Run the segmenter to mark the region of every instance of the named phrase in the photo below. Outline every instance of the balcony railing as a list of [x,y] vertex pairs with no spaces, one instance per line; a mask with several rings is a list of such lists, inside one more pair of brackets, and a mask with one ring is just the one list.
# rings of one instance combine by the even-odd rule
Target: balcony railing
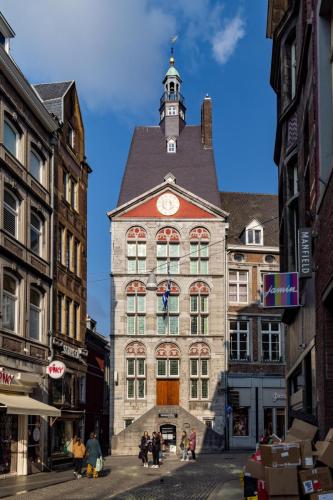
[[161,97],[160,99],[160,103],[161,107],[163,105],[165,101],[178,101],[183,104],[185,103],[185,99],[184,98],[180,92],[164,92]]

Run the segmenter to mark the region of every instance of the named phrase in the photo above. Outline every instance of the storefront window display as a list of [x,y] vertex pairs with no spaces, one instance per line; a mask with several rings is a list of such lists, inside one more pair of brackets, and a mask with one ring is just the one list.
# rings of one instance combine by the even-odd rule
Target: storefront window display
[[53,427],[52,438],[52,454],[62,454],[66,455],[70,452],[71,448],[71,444],[73,437],[73,421],[59,420],[54,423]]
[[17,463],[18,441],[18,416],[14,415],[0,414],[0,475],[2,474],[17,473]]
[[41,447],[40,439],[41,439],[41,416],[29,416],[28,419],[28,473],[40,472],[42,470]]
[[248,436],[249,434],[249,409],[245,407],[241,407],[239,408],[235,408],[233,411],[233,436]]
[[266,407],[264,410],[264,432],[270,434],[275,433],[279,438],[283,439],[285,434],[285,408],[270,407],[272,408]]

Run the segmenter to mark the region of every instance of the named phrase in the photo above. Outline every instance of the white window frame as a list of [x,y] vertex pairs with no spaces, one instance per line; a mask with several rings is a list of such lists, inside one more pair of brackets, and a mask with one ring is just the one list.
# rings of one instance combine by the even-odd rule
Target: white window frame
[[3,217],[5,220],[5,210],[7,210],[11,215],[15,217],[15,221],[14,234],[12,232],[5,228],[4,221],[3,224],[3,228],[5,231],[16,239],[18,239],[18,233],[19,211],[19,205],[20,205],[18,197],[9,189],[5,187],[4,192],[4,197],[5,199],[5,193],[7,193],[15,200],[16,204],[16,208],[15,210],[4,200],[3,209]]
[[[230,345],[229,360],[236,362],[246,362],[250,361],[251,354],[250,353],[250,323],[248,320],[230,319],[229,322],[229,333]],[[241,354],[240,345],[240,334],[246,334],[246,359],[241,359],[240,352]],[[234,334],[237,338],[237,349],[236,358],[232,357],[232,345],[231,336]],[[247,330],[240,330],[240,323],[244,323],[243,322],[247,324]],[[233,322],[237,323],[236,329],[231,329],[231,323]]]
[[[277,320],[267,320],[262,318],[260,322],[260,330],[261,352],[262,362],[269,363],[276,363],[280,362],[281,358],[281,339],[282,341],[281,332],[281,322]],[[272,335],[278,335],[279,342],[278,359],[276,360],[272,360]],[[268,349],[269,359],[264,359],[263,339],[263,335],[268,335],[269,351]],[[262,330],[262,324],[267,322],[269,326],[268,330]],[[278,324],[278,330],[272,330],[272,324]]]
[[[189,392],[190,400],[202,400],[206,401],[209,400],[210,386],[209,388],[210,374],[210,357],[203,357],[199,356],[195,357],[194,356],[189,358],[190,366],[190,388]],[[202,382],[203,380],[207,381],[207,397],[203,397],[202,392]],[[192,397],[192,385],[194,381],[196,381],[197,389],[196,387],[197,393],[197,397]],[[196,361],[197,369],[196,375],[192,373],[192,361]],[[202,363],[203,361],[207,361],[207,374],[203,374]]]
[[[239,303],[248,304],[249,302],[249,271],[244,269],[230,269],[229,272],[228,294],[228,301],[231,303]],[[246,285],[246,301],[240,301],[240,288],[241,285]],[[236,285],[236,301],[230,299],[230,285]],[[242,281],[239,279],[240,275],[240,273],[246,273],[246,280]],[[230,273],[236,273],[236,279],[234,280],[230,278]]]
[[[126,327],[127,335],[145,335],[146,331],[146,294],[142,293],[127,293],[126,298]],[[132,334],[129,330],[129,318],[134,318],[134,331]],[[132,297],[134,300],[134,307],[133,311],[129,310],[128,303],[129,305],[129,297]],[[142,311],[139,310],[138,303],[138,299],[139,297],[143,298],[144,306]],[[139,323],[143,318],[143,323],[144,327],[143,329],[143,333],[140,333]]]
[[[147,396],[146,365],[146,358],[142,357],[127,357],[126,360],[126,399],[133,400],[137,399],[140,400],[145,400]],[[133,381],[134,393],[133,397],[129,397],[128,389],[129,387],[129,381]],[[140,382],[144,384],[144,393],[143,397],[139,395],[139,386]],[[143,360],[144,372],[143,374],[139,374],[139,362]],[[132,374],[130,374],[128,369],[129,365],[129,361],[133,361],[133,367],[134,369]]]
[[[179,335],[179,318],[180,314],[179,309],[179,294],[170,294],[168,299],[170,304],[170,298],[176,298],[177,309],[173,311],[169,311],[169,306],[167,311],[163,311],[162,294],[158,294],[157,297],[157,315],[156,313],[157,319],[156,330],[158,335],[168,335],[175,336]],[[172,333],[170,324],[172,319],[177,318],[177,333]],[[159,333],[159,318],[164,318],[164,333]]]
[[[198,294],[191,294],[190,297],[190,335],[209,335],[209,294]],[[198,297],[198,307],[195,312],[192,308],[192,297]],[[197,329],[196,333],[192,333],[192,318],[197,318]],[[203,298],[207,300],[207,310],[202,311],[202,307],[201,300]],[[207,323],[207,332],[202,331],[202,320],[206,319]]]
[[[33,287],[31,287],[30,290],[29,314],[29,338],[34,340],[37,341],[41,341],[42,323],[43,301],[43,297],[40,291]],[[32,324],[31,320],[32,316],[32,311],[33,311],[38,314],[37,315],[38,321],[38,325],[37,338],[31,335],[31,330]],[[34,304],[32,304],[31,299],[31,293],[32,291],[39,295],[39,307]]]
[[[127,252],[127,272],[131,274],[142,274],[146,272],[147,247],[146,240],[136,240],[127,240],[126,248]],[[135,252],[133,252],[133,256],[129,250],[129,244],[135,246]],[[130,269],[129,262],[135,262],[135,266],[134,266],[133,270]],[[139,249],[141,247],[145,249],[141,256]],[[144,264],[141,269],[139,262],[141,262]]]
[[[178,358],[157,358],[156,361],[156,378],[159,379],[179,379],[180,377],[180,359]],[[159,375],[158,372],[158,364],[160,361],[164,361],[166,366],[166,368],[165,375]],[[177,361],[177,374],[175,375],[171,374],[170,365],[172,361]]]
[[[33,211],[31,211],[30,220],[30,249],[35,253],[40,256],[42,255],[43,239],[43,221],[41,217],[36,213]],[[38,235],[38,249],[36,253],[32,248],[32,242],[31,235],[32,231]],[[32,220],[32,215],[39,221],[40,225],[40,229],[37,228],[33,225]]]
[[177,116],[178,112],[177,114],[177,106],[173,105],[169,106],[168,105],[166,110],[167,112],[167,116]]
[[66,137],[67,141],[66,141],[69,146],[73,149],[75,145],[75,133],[74,129],[69,122],[67,125],[67,133]]
[[[190,242],[190,270],[191,274],[200,275],[209,275],[209,241],[200,241],[194,240]],[[203,262],[207,263],[207,268],[206,272],[203,272],[202,267]],[[204,253],[200,246],[204,246],[205,249],[207,249],[207,255],[201,255]],[[192,265],[196,262],[196,271],[192,273]],[[194,244],[197,247],[194,250]]]
[[174,139],[169,139],[167,142],[167,152],[170,153],[176,153],[176,147],[177,149],[176,142]]
[[[18,333],[18,317],[19,299],[18,301],[19,295],[19,282],[17,278],[8,272],[4,272],[3,277],[3,281],[2,286],[3,284],[2,297],[2,325],[3,329],[13,333]],[[14,311],[14,329],[11,329],[5,326],[5,319],[6,315],[4,311],[5,311],[5,296],[13,303]],[[15,281],[15,295],[4,289],[4,277],[7,276],[11,279]]]
[[[169,268],[172,275],[180,274],[180,242],[172,242],[169,241],[165,242],[156,242],[156,255],[157,263],[155,271],[156,271],[156,274],[167,274],[168,271],[167,268],[169,262]],[[159,255],[159,249],[164,247],[166,248],[165,255]],[[177,248],[177,256],[172,255],[171,247]]]

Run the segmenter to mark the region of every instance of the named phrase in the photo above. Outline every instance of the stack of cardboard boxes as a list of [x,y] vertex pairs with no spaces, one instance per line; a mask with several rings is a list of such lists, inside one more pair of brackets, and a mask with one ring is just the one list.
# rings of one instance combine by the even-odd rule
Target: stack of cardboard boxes
[[330,467],[333,468],[333,428],[329,432],[324,441],[316,442],[316,451],[313,451],[312,444],[318,429],[314,426],[302,421],[295,419],[284,443],[276,438],[272,444],[260,444],[259,449],[248,461],[245,468],[245,476],[257,479],[256,496],[251,497],[260,500],[333,500],[333,482]]

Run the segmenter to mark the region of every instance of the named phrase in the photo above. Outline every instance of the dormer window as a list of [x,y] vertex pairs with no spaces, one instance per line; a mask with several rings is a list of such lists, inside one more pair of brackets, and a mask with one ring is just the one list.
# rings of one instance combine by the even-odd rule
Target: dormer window
[[254,220],[246,227],[245,233],[245,237],[246,239],[245,243],[248,245],[263,245],[263,228],[258,221]]
[[170,153],[176,153],[176,141],[173,139],[169,139],[167,142],[167,152]]

